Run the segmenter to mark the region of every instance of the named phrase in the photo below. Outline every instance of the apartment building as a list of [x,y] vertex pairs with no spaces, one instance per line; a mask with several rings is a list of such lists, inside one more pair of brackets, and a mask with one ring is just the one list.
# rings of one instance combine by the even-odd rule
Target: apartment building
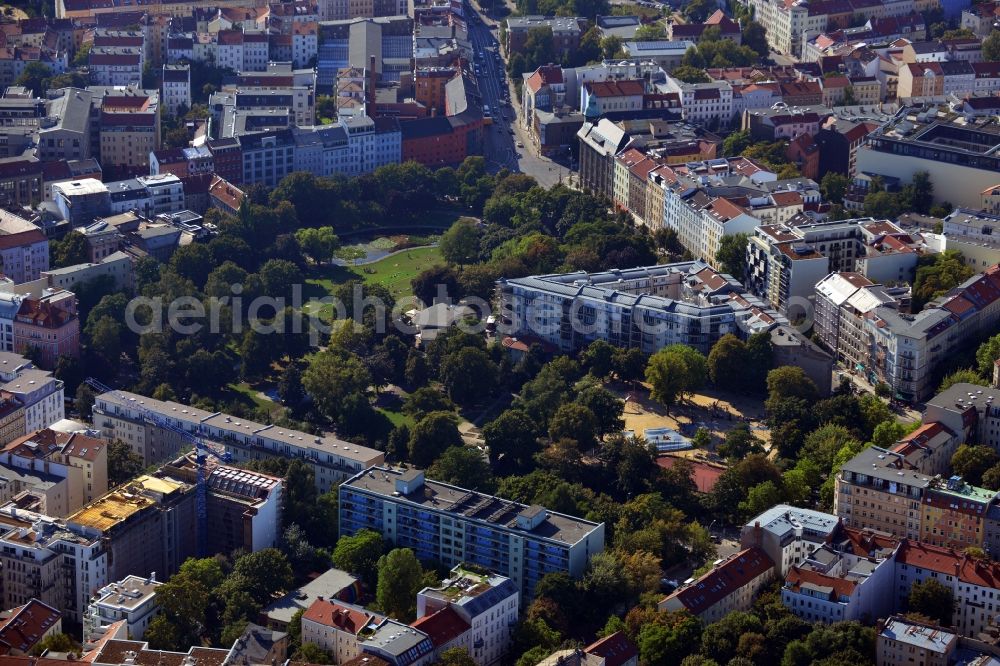
[[361,655],[361,644],[366,633],[373,631],[385,618],[362,607],[325,598],[317,598],[303,613],[301,619],[302,643],[316,645],[331,655],[337,664],[344,664]]
[[34,598],[61,611],[68,621],[80,623],[94,591],[107,583],[107,553],[100,539],[86,537],[67,528],[65,524],[42,514],[22,509],[10,502],[0,507],[0,523],[2,530],[0,537],[0,563],[3,569],[2,597],[4,607],[21,606]]
[[101,587],[109,581],[123,579],[130,575],[145,577],[155,571],[167,578],[177,571],[184,560],[196,554],[195,486],[173,479],[143,475],[100,497],[65,519],[65,526],[78,534],[104,542],[107,553],[106,579],[88,590]]
[[[107,443],[83,433],[62,433],[46,428],[13,439],[0,450],[0,475],[14,482],[7,484],[11,497],[21,490],[29,490],[40,499],[40,510],[49,516],[64,517],[76,511],[108,490]],[[37,478],[40,483],[29,483]]]
[[586,19],[582,17],[549,17],[534,15],[508,18],[506,22],[506,39],[503,45],[508,55],[522,52],[529,33],[534,29],[541,28],[551,30],[553,38],[553,46],[555,53],[565,56],[574,53],[579,44],[582,33],[581,25],[586,24]]
[[317,488],[321,492],[327,492],[336,483],[384,462],[384,453],[328,436],[322,437],[270,425],[259,424],[223,413],[215,413],[170,401],[161,401],[128,392],[114,391],[97,396],[94,408],[94,425],[103,431],[105,438],[122,440],[148,464],[176,456],[180,448],[188,443],[170,431],[157,425],[153,418],[212,442],[223,444],[235,463],[274,457],[300,457],[310,462],[314,470]]
[[953,630],[961,636],[974,637],[994,626],[997,605],[1000,600],[1000,564],[992,561],[974,559],[959,550],[904,540],[896,551],[895,564],[895,585],[896,608],[904,610],[906,599],[914,583],[934,579],[952,592],[954,604],[951,620]]
[[164,64],[162,69],[161,98],[168,114],[176,116],[181,108],[190,110],[192,104],[190,70],[190,64]]
[[729,613],[749,610],[758,592],[774,578],[774,561],[760,548],[752,547],[738,552],[723,560],[716,561],[712,569],[692,582],[681,586],[658,604],[658,610],[667,612],[686,610],[706,624],[717,622]]
[[657,89],[665,93],[676,93],[680,98],[682,116],[685,121],[711,128],[725,128],[731,126],[734,119],[733,108],[733,87],[726,81],[715,81],[704,83],[687,83],[667,75],[665,83],[658,84]]
[[742,527],[740,542],[744,549],[754,547],[762,549],[775,564],[776,573],[784,578],[790,568],[801,563],[815,550],[828,541],[840,526],[840,520],[836,516],[826,513],[779,504],[754,518]]
[[53,635],[62,633],[62,613],[36,599],[32,599],[27,603],[16,608],[4,611],[0,615],[0,644],[6,657],[26,656],[32,653],[36,645]]
[[855,272],[830,273],[815,284],[815,332],[821,344],[836,355],[837,360],[848,368],[855,369],[866,364],[870,355],[869,342],[863,323],[866,315],[878,306],[897,307],[897,301],[884,287]]
[[976,487],[964,482],[961,477],[953,476],[945,481],[932,484],[925,493],[921,503],[921,534],[920,541],[927,544],[957,548],[974,547],[983,548],[986,531],[985,523],[991,506],[995,504],[997,493],[983,488]]
[[451,570],[448,578],[439,586],[423,588],[417,595],[417,620],[410,626],[429,635],[438,654],[452,648],[465,648],[478,666],[488,666],[499,662],[511,647],[513,630],[518,620],[519,598],[518,588],[510,578],[495,574],[473,571],[458,565]]
[[1000,401],[1000,389],[962,383],[956,384],[928,400],[925,409],[925,421],[932,421],[940,423],[956,434],[963,441],[986,445],[996,449],[1000,446],[1000,410],[993,406],[994,401]]
[[[943,201],[945,197],[956,206],[978,210],[982,191],[996,184],[1000,170],[1000,158],[994,148],[1000,144],[1000,130],[993,118],[967,123],[946,108],[925,110],[914,107],[901,112],[890,122],[883,124],[867,137],[866,143],[857,150],[857,172],[910,183],[915,172],[927,172],[934,186],[935,200]],[[982,78],[977,68],[977,88]]]
[[114,624],[124,621],[126,634],[129,640],[141,640],[151,620],[158,614],[159,606],[156,596],[156,590],[163,583],[156,581],[156,572],[151,572],[149,576],[128,576],[117,582],[106,585],[97,591],[87,608],[83,623],[83,639],[86,644],[96,643]]
[[915,274],[919,242],[894,224],[886,220],[878,221],[870,218],[838,221],[826,220],[817,222],[807,221],[795,224],[765,225],[754,230],[747,247],[747,279],[750,290],[782,310],[792,298],[811,299],[817,286],[830,272],[860,272],[870,280],[884,282],[910,282]]
[[13,323],[14,351],[22,355],[33,349],[38,355],[39,366],[48,369],[54,369],[61,356],[74,357],[79,356],[80,346],[80,325],[76,307],[76,295],[66,290],[55,290],[46,288],[40,296],[28,295],[22,300]]
[[915,316],[906,315],[886,306],[876,307],[865,320],[864,325],[870,341],[870,356],[864,370],[870,377],[889,384],[897,397],[906,400],[920,400],[926,398],[934,388],[930,380],[937,365],[972,339],[994,329],[1000,317],[1000,265],[992,267],[968,280],[941,299],[931,303]]
[[376,466],[355,475],[340,485],[340,534],[352,534],[361,529],[371,529],[380,533],[392,544],[413,549],[418,558],[453,566],[466,562],[480,565],[512,579],[522,600],[530,598],[536,584],[546,573],[561,572],[577,578],[583,574],[591,557],[604,549],[604,525],[553,512],[539,506],[527,506],[426,479],[421,470]]
[[36,159],[23,157],[0,158],[0,204],[12,207],[34,206],[41,202],[44,178],[44,164]]
[[847,621],[857,621],[867,624],[893,611],[894,563],[891,556],[895,543],[889,549],[872,552],[856,552],[851,541],[846,539],[847,549],[842,549],[836,544],[824,544],[808,556],[803,563],[792,567],[785,577],[781,592],[782,602],[792,613],[809,622],[829,623]]
[[1000,231],[1000,189],[994,186],[986,189],[982,194],[982,202],[981,209],[973,210],[961,208],[955,209],[943,219],[942,235],[944,236],[944,250],[959,250],[964,262],[978,272],[1000,262],[1000,235],[993,235],[995,230]]
[[616,155],[625,149],[630,140],[628,134],[621,128],[608,119],[600,119],[595,123],[585,122],[578,134],[580,142],[579,161],[580,182],[585,191],[609,196],[613,189],[614,175],[614,163]]
[[95,85],[110,86],[141,85],[144,62],[142,47],[116,46],[93,46],[88,55],[88,67],[91,73],[91,80]]
[[160,148],[160,132],[159,93],[155,91],[146,91],[130,88],[105,95],[100,102],[100,161],[105,170],[115,170],[119,173],[141,174],[148,173],[150,153]]
[[170,173],[180,178],[208,174],[214,174],[215,170],[212,151],[205,145],[194,147],[162,149],[150,154],[150,175],[156,175]]
[[588,274],[584,272],[536,276],[498,281],[503,333],[516,336],[532,336],[567,351],[583,348],[594,340],[603,339],[616,346],[637,348],[650,354],[671,343],[689,344],[707,354],[716,340],[729,333],[745,336],[787,321],[745,291],[734,278],[720,274],[703,262],[678,263]]
[[16,283],[22,283],[37,280],[42,272],[49,268],[49,245],[47,237],[37,226],[15,214],[7,211],[0,211],[0,268],[4,276]]
[[[232,553],[236,551],[254,552],[266,548],[277,547],[281,534],[281,511],[283,484],[282,478],[228,466],[214,465],[206,475],[207,491],[206,495],[208,552],[219,553]],[[193,484],[197,483],[198,471],[193,455],[188,454],[162,467],[161,471],[164,475]]]
[[898,615],[894,615],[883,621],[877,623],[876,652],[876,663],[880,666],[902,666],[912,663],[919,663],[928,666],[948,666],[952,661],[952,656],[958,645],[958,636],[952,631]]

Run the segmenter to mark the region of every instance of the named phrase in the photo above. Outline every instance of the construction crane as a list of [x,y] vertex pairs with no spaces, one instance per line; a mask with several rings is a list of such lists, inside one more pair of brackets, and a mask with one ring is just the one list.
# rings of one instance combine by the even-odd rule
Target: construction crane
[[123,405],[136,409],[144,421],[158,428],[171,432],[194,447],[197,473],[196,492],[197,534],[197,551],[200,557],[207,557],[207,471],[206,466],[207,456],[210,455],[222,462],[227,463],[231,461],[231,455],[222,448],[217,448],[196,434],[174,425],[139,402],[128,397],[123,392],[109,387],[93,377],[87,377],[85,383],[100,393],[111,393],[121,400]]

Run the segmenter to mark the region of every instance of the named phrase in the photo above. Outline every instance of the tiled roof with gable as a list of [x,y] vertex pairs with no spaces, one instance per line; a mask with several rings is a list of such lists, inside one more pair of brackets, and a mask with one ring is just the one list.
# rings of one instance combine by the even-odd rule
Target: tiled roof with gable
[[736,554],[699,578],[690,585],[680,588],[670,596],[677,598],[693,615],[699,615],[723,599],[749,583],[774,567],[774,561],[759,547],[751,547]]
[[587,654],[601,656],[604,660],[604,666],[622,666],[638,656],[637,648],[624,633],[619,631],[603,638],[587,646],[584,650]]
[[470,625],[450,606],[446,606],[435,612],[418,619],[410,626],[423,632],[429,636],[436,648],[445,645],[470,629]]
[[61,617],[61,612],[36,599],[31,599],[24,605],[10,611],[9,617],[0,621],[0,653],[6,654],[10,649],[25,653],[30,651],[44,636]]
[[317,599],[303,614],[302,619],[317,623],[323,626],[333,627],[345,632],[357,635],[361,630],[370,624],[376,623],[382,619],[378,616],[357,608],[323,599]]
[[857,585],[854,581],[839,577],[828,575],[814,570],[793,566],[786,575],[785,584],[792,590],[800,593],[804,585],[813,590],[827,592],[830,601],[839,602],[841,597],[850,597]]

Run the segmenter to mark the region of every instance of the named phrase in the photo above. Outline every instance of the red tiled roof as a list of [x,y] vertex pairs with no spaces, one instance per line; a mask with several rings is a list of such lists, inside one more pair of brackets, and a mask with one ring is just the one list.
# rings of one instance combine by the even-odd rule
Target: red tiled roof
[[865,529],[852,528],[841,524],[839,532],[846,538],[848,544],[855,555],[866,557],[870,556],[875,551],[895,549],[899,543],[898,539],[886,533]]
[[637,648],[624,633],[619,631],[601,639],[584,648],[584,652],[604,658],[604,666],[621,666],[638,657]]
[[774,564],[770,557],[761,549],[755,546],[737,553],[699,578],[692,584],[678,589],[669,598],[677,598],[693,615],[699,615],[723,599],[773,568]]
[[850,597],[856,586],[854,582],[838,577],[830,576],[826,574],[808,569],[804,569],[793,565],[786,576],[786,582],[795,592],[799,592],[803,584],[811,584],[817,586],[833,588],[830,594],[830,600],[837,601],[843,596]]
[[27,652],[42,639],[44,635],[55,623],[61,619],[61,612],[36,599],[31,599],[28,603],[12,610],[10,616],[0,624],[0,653],[5,654],[11,650],[16,650],[20,652]]
[[411,624],[412,627],[427,634],[436,648],[445,645],[470,629],[470,625],[454,610],[449,605],[431,614],[420,618]]
[[46,241],[46,237],[41,230],[30,230],[9,234],[0,234],[0,250],[5,250],[17,247],[21,247]]
[[637,96],[643,94],[645,89],[643,83],[637,80],[624,80],[620,81],[589,82],[584,85],[591,94],[600,97]]
[[314,622],[324,626],[335,627],[341,630],[355,635],[378,616],[373,615],[323,599],[317,599],[312,604],[303,614],[302,619]]
[[956,575],[964,583],[986,587],[1000,589],[1000,563],[971,558],[957,550],[903,539],[897,554],[896,562],[949,575]]

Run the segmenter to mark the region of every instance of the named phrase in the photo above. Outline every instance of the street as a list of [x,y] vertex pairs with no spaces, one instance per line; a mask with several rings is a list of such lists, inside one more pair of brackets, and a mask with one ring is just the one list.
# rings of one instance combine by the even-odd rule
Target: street
[[539,155],[528,132],[517,119],[517,108],[510,103],[517,100],[513,85],[507,80],[503,61],[495,32],[489,28],[494,22],[486,15],[469,6],[469,11],[474,15],[469,22],[469,32],[474,51],[474,65],[484,108],[488,107],[494,123],[485,128],[483,152],[492,171],[505,168],[531,175],[545,188],[561,182],[568,182],[572,173],[569,169]]

